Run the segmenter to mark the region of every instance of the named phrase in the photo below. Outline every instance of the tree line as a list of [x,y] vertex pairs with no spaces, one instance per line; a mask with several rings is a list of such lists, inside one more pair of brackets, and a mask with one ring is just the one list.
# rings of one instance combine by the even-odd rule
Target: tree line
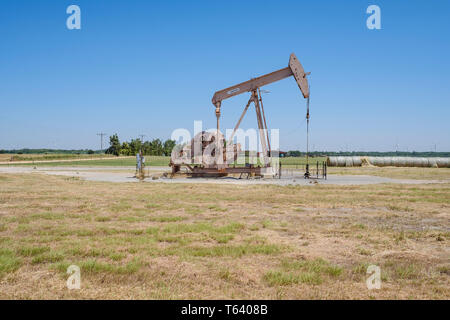
[[133,139],[130,141],[125,141],[121,143],[117,134],[115,134],[109,137],[110,142],[110,146],[105,152],[106,154],[110,154],[118,156],[121,155],[128,156],[135,155],[142,150],[144,155],[165,156],[170,156],[173,148],[177,142],[169,139],[163,142],[162,140],[158,139],[154,139],[150,141],[144,141],[144,142],[139,139]]
[[4,150],[0,149],[0,154],[72,154],[76,155],[83,154],[97,154],[102,153],[100,149],[95,151],[91,149],[46,149],[48,148],[34,149],[24,148],[22,149],[18,149]]
[[[406,151],[396,151],[378,152],[374,151],[370,152],[356,151],[347,152],[339,151],[341,152],[321,151],[315,151],[313,152],[309,152],[310,156],[320,157],[333,156],[369,156],[394,157],[398,156],[403,157],[450,157],[450,152],[431,152],[433,151],[425,152],[418,152],[414,151],[410,152]],[[286,152],[285,157],[302,157],[306,156],[306,152],[296,150]]]
[[[134,139],[129,142],[120,143],[118,136],[116,134],[110,137],[110,146],[105,153],[117,155],[134,155],[139,152],[141,147],[145,155],[165,155],[170,156],[172,148],[175,146],[175,141],[171,140],[161,141],[160,139],[156,139],[142,143],[139,139]],[[368,152],[359,151],[347,152],[315,151],[308,154],[311,156],[317,157],[336,156],[398,156],[421,157],[450,157],[450,152],[418,152],[414,151],[410,152],[406,151],[376,152]],[[99,154],[105,152],[102,150],[80,149],[67,150],[69,149],[34,149],[24,148],[22,149],[14,149],[8,150],[0,149],[0,154],[72,154],[76,155],[83,154]],[[282,156],[291,157],[303,157],[307,154],[304,151],[292,150],[280,155]]]

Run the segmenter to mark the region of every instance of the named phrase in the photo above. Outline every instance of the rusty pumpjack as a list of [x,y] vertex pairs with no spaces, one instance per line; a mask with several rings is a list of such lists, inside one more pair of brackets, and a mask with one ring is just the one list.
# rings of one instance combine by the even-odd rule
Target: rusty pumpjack
[[[288,67],[273,72],[238,84],[216,92],[212,98],[212,102],[215,107],[215,112],[217,119],[217,130],[216,137],[223,138],[219,133],[220,125],[221,106],[223,100],[248,92],[252,93],[228,141],[227,145],[231,145],[234,136],[251,103],[254,103],[259,132],[259,136],[262,148],[263,163],[262,166],[251,166],[240,167],[224,165],[209,166],[197,165],[193,166],[186,163],[175,163],[171,161],[172,175],[180,171],[180,166],[183,165],[187,167],[191,175],[196,176],[225,176],[229,174],[244,174],[262,176],[268,173],[276,174],[275,171],[279,168],[271,168],[270,158],[272,153],[261,94],[260,88],[264,86],[292,76],[294,77],[304,97],[309,100],[309,85],[306,77],[310,72],[306,73],[294,53],[291,53]],[[225,146],[224,141],[219,141],[218,146]]]

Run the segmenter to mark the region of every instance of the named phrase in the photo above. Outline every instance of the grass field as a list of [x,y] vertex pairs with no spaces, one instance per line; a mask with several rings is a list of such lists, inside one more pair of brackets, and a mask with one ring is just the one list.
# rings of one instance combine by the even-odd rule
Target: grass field
[[434,180],[443,180],[450,181],[450,168],[425,168],[403,167],[328,167],[328,174],[349,175],[367,175],[385,177],[405,179]]
[[0,161],[34,161],[55,160],[59,160],[82,159],[94,159],[108,157],[112,155],[98,154],[91,154],[93,155],[85,154],[56,154],[51,153],[47,154],[0,154]]
[[[68,159],[60,159],[65,161],[61,161],[41,162],[37,160],[32,163],[16,163],[12,162],[7,164],[2,164],[9,166],[32,166],[36,165],[48,167],[71,166],[123,166],[136,167],[136,157],[132,156],[128,157],[112,158],[109,154],[107,159],[98,158],[90,160],[67,161]],[[168,166],[171,157],[159,156],[146,156],[146,160],[148,165],[153,166]]]
[[[37,157],[31,157],[30,159],[34,161],[33,163],[16,163],[12,162],[3,165],[34,165],[39,164],[39,166],[112,166],[130,166],[134,167],[136,164],[136,159],[134,156],[126,157],[122,157],[115,159],[102,159],[98,155],[94,155],[93,160],[73,161],[66,161],[71,159],[71,157],[65,158],[63,154],[59,159],[49,159],[52,160],[56,160],[51,162],[39,162],[45,160],[50,160],[34,155]],[[290,157],[286,158],[280,158],[280,161],[285,168],[299,168],[306,163],[306,158],[302,157]],[[168,166],[171,157],[165,156],[146,156],[146,165],[153,166]],[[324,161],[327,159],[322,157],[320,158],[310,158],[310,163],[316,163],[316,161]],[[8,159],[4,157],[0,159],[0,161],[9,161],[10,155]],[[89,158],[86,154],[84,158],[80,156],[80,158],[89,159]],[[58,162],[57,160],[65,160],[64,162]],[[110,157],[112,156],[108,155],[106,156]]]
[[[223,299],[299,299],[361,298],[366,299],[450,299],[450,259],[448,242],[450,234],[450,184],[342,186],[318,185],[312,186],[222,185],[204,184],[200,185],[136,183],[132,184],[89,182],[70,177],[52,176],[37,174],[0,174],[0,298],[66,299],[77,298]],[[381,267],[381,290],[368,290],[366,286],[366,267],[372,263]],[[81,290],[66,289],[67,267],[76,263],[81,269]],[[407,173],[414,179],[413,171]]]
[[[391,167],[328,167],[328,174],[351,175],[367,175],[385,177],[409,179],[442,180],[450,180],[450,170],[445,168],[415,168],[407,167],[403,168]],[[136,161],[135,157],[126,157],[103,159],[97,157],[96,159],[79,161],[63,161],[39,162],[39,159],[32,163],[14,163],[0,164],[0,166],[27,166],[50,167],[127,167],[135,169]],[[289,157],[285,158],[279,158],[283,169],[293,169],[304,170],[304,165],[306,162],[306,157]],[[152,166],[165,167],[169,170],[168,165],[170,161],[170,157],[162,156],[146,156],[146,166]],[[321,162],[327,159],[323,157],[309,158],[313,169],[317,161]]]

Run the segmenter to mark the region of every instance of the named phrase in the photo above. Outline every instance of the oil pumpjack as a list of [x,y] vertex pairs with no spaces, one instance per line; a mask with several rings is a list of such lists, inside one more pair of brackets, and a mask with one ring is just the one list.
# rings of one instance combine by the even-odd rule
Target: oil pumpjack
[[[272,152],[268,132],[267,124],[263,106],[260,88],[264,86],[292,76],[296,80],[297,84],[305,99],[307,99],[309,110],[309,87],[307,77],[311,72],[305,72],[301,64],[293,52],[290,56],[288,67],[270,73],[235,85],[216,92],[212,98],[212,102],[215,107],[215,113],[217,120],[217,131],[215,135],[207,132],[202,132],[195,136],[190,145],[189,144],[180,149],[175,148],[172,154],[170,165],[172,168],[172,174],[179,172],[182,165],[188,168],[188,173],[194,176],[225,176],[229,174],[246,174],[254,176],[277,176],[279,168],[272,167],[270,159],[272,156]],[[261,146],[262,161],[261,165],[246,165],[244,168],[229,164],[235,161],[240,150],[240,146],[232,143],[235,134],[251,103],[255,106],[256,115]],[[220,121],[222,102],[227,99],[247,92],[250,92],[250,97],[227,143],[220,131]],[[211,161],[210,156],[195,162],[199,154],[203,155],[206,148],[213,150],[211,154],[216,161]],[[214,145],[216,148],[209,148]],[[196,145],[198,150],[194,150]],[[217,139],[218,143],[214,143]]]

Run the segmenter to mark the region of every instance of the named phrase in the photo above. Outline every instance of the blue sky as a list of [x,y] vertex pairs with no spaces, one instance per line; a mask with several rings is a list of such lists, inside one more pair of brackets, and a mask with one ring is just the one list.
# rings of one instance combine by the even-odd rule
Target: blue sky
[[[0,9],[0,148],[100,148],[96,132],[117,133],[122,140],[145,134],[150,138],[168,138],[175,128],[193,129],[193,120],[203,120],[205,129],[215,127],[214,108],[210,100],[215,91],[287,66],[290,52],[295,52],[307,71],[311,71],[311,147],[316,150],[392,150],[427,151],[431,150],[450,151],[450,1],[378,1],[138,1],[60,0],[36,1],[2,0]],[[305,149],[305,101],[292,78],[264,87],[271,92],[264,95],[264,104],[269,127],[280,129],[281,150]],[[249,96],[245,94],[225,101],[222,107],[222,127],[233,128]],[[66,26],[66,9],[71,3],[81,7],[81,30],[68,30]],[[371,3],[381,7],[381,30],[369,30],[366,26],[366,9]],[[242,124],[243,129],[256,127],[255,111],[251,109]]]

